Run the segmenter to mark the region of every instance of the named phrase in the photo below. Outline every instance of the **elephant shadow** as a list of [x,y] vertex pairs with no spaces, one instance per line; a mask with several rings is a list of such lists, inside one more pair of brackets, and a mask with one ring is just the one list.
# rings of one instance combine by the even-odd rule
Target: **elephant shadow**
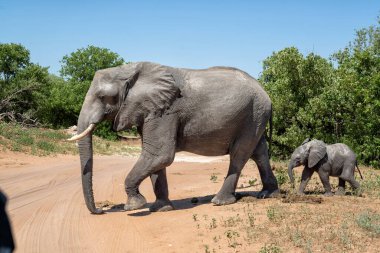
[[[174,208],[174,210],[172,211],[190,209],[200,205],[209,204],[214,196],[215,195],[207,195],[205,196],[195,197],[180,199],[173,200],[171,201]],[[149,211],[149,207],[154,203],[148,203],[143,207],[145,208],[137,212],[128,214],[130,216],[146,216],[151,214],[153,213]],[[145,209],[148,208],[148,210]]]
[[[172,203],[174,207],[173,211],[180,210],[184,210],[194,208],[201,205],[207,204],[211,204],[211,200],[216,195],[207,195],[203,196],[197,197],[192,197],[180,199],[172,200]],[[244,191],[240,192],[237,192],[236,195],[237,202],[245,202],[249,201],[250,202],[256,201],[259,193],[258,191]],[[154,203],[148,203],[141,209],[127,215],[136,217],[147,216],[153,213],[149,211],[149,207]],[[126,212],[123,208],[125,204],[115,204],[109,209],[104,211],[105,213],[122,212]]]
[[[179,210],[184,210],[194,208],[201,205],[207,204],[211,204],[213,205],[211,202],[212,198],[216,195],[205,195],[205,196],[186,198],[182,199],[172,200],[172,203],[174,207],[174,211]],[[236,192],[235,197],[236,195],[237,202],[253,202],[258,200],[259,191],[243,191],[239,192]],[[128,214],[130,216],[146,216],[151,214],[153,213],[148,210],[142,210],[139,212]],[[150,203],[145,206],[148,207],[153,203]]]

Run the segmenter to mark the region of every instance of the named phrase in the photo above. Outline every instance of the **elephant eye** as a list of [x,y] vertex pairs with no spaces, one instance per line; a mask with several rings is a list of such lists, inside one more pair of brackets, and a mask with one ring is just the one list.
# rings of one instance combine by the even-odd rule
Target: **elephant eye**
[[116,96],[110,96],[100,95],[98,96],[99,98],[102,102],[102,103],[107,104],[114,105],[116,104],[118,100]]

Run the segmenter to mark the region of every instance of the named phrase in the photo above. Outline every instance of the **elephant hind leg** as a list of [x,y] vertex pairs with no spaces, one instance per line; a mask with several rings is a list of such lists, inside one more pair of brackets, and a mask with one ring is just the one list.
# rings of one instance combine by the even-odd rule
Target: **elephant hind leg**
[[342,173],[339,177],[341,179],[350,183],[350,184],[354,191],[355,190],[359,189],[360,185],[358,181],[355,180],[354,174],[356,161],[347,161],[344,165]]
[[229,151],[230,157],[230,163],[228,172],[223,184],[222,188],[220,190],[211,201],[213,203],[216,205],[224,205],[231,204],[236,202],[235,192],[239,177],[244,166],[249,159],[251,155],[253,149],[257,144],[257,140],[251,135],[253,135],[251,130],[249,133],[240,135],[231,146]]
[[353,176],[347,180],[346,181],[350,183],[351,187],[353,190],[353,194],[359,196],[361,196],[362,192],[361,187],[360,189],[360,184],[359,182],[355,180],[354,176]]
[[360,188],[360,183],[354,179],[353,175],[349,180],[346,181],[349,182],[353,190],[356,191]]
[[345,180],[344,180],[340,178],[339,179],[338,189],[337,192],[334,194],[338,195],[342,195],[341,196],[345,195]]
[[258,193],[258,198],[264,198],[274,196],[279,193],[277,181],[271,169],[269,159],[268,149],[266,140],[264,135],[262,135],[251,157],[255,162],[257,164],[260,175],[262,181],[263,187],[259,194]]

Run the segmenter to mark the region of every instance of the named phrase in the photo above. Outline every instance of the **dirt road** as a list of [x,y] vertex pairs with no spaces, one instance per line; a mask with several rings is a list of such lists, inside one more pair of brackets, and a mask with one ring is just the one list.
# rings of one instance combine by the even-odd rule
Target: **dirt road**
[[[177,210],[173,212],[161,213],[150,213],[146,209],[135,212],[110,212],[100,216],[90,215],[84,204],[81,187],[78,156],[36,157],[12,153],[0,153],[0,186],[5,191],[9,198],[8,210],[12,223],[17,246],[17,252],[196,252],[202,248],[196,241],[196,229],[192,217],[194,213],[207,212],[209,208],[218,209],[209,203],[193,205],[190,200],[192,198],[216,193],[222,183],[212,183],[209,176],[213,173],[220,174],[218,178],[222,179],[226,170],[227,162],[225,158],[196,158],[181,154],[177,157],[177,161],[168,170],[169,189],[171,197]],[[94,181],[95,197],[96,201],[109,201],[116,204],[125,202],[126,198],[123,183],[126,175],[136,160],[132,157],[108,156],[96,156],[95,161]],[[146,197],[149,202],[154,201],[153,191],[149,180],[142,182],[141,191]],[[209,201],[208,197],[203,201]]]
[[[228,157],[200,157],[187,154],[178,154],[174,163],[167,169],[170,197],[177,210],[160,213],[150,213],[147,208],[131,212],[114,210],[102,215],[91,215],[84,204],[80,179],[79,156],[36,157],[18,153],[2,152],[0,156],[0,187],[9,196],[8,212],[10,216],[16,241],[17,252],[140,252],[147,253],[156,252],[175,253],[200,252],[204,253],[219,252],[258,252],[264,247],[269,247],[266,252],[276,252],[279,247],[284,252],[305,252],[309,248],[315,251],[333,251],[343,248],[351,252],[375,252],[380,246],[380,241],[358,226],[356,220],[357,215],[368,210],[375,212],[380,203],[378,199],[350,197],[350,196],[326,198],[319,204],[301,203],[284,203],[279,199],[258,200],[251,197],[229,206],[213,206],[210,202],[212,196],[220,189],[228,167]],[[94,189],[96,202],[115,204],[125,203],[124,180],[137,158],[116,156],[94,156]],[[257,167],[250,161],[244,169],[237,186],[244,186],[238,191],[257,191],[261,188]],[[150,180],[146,179],[142,184],[140,190],[150,203],[155,200]],[[321,188],[317,177],[311,187],[318,194]],[[247,187],[251,179],[258,179],[253,187]],[[197,197],[198,203],[192,203],[192,197]]]

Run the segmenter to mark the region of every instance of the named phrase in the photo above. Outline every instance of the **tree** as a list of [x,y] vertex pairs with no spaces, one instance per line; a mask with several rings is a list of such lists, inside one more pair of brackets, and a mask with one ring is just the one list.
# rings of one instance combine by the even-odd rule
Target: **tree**
[[264,69],[260,79],[272,99],[274,110],[274,154],[283,159],[306,137],[313,137],[323,140],[328,143],[342,142],[348,144],[356,152],[360,161],[375,167],[380,167],[380,31],[380,18],[378,25],[359,30],[354,40],[345,48],[334,54],[331,59],[336,67],[334,69],[332,62],[310,53],[305,59],[296,48],[287,48],[273,54],[264,61]]
[[305,107],[311,99],[321,93],[324,88],[333,82],[333,67],[331,63],[325,59],[312,53],[305,57],[294,47],[290,47],[274,53],[264,61],[264,68],[262,73],[260,79],[272,100],[274,111],[274,116],[273,120],[274,126],[274,134],[273,139],[275,144],[274,149],[274,154],[281,158],[286,158],[286,154],[290,154],[294,147],[298,146],[302,139],[309,136],[311,126],[303,123],[297,116],[301,109]]
[[47,69],[36,64],[31,63],[29,59],[29,51],[21,45],[12,43],[10,44],[0,44],[0,78],[0,119],[19,122],[26,124],[35,124],[37,121],[35,117],[35,113],[38,107],[36,100],[36,94],[42,91],[48,83],[48,73]]
[[336,74],[339,86],[345,88],[341,90],[347,90],[347,99],[343,102],[345,106],[349,111],[344,118],[343,124],[344,130],[342,134],[342,140],[349,142],[359,156],[362,162],[369,164],[375,167],[380,167],[380,133],[379,129],[380,125],[380,19],[379,17],[377,26],[371,26],[368,28],[360,29],[356,34],[356,38],[345,48],[334,54],[333,58],[338,66]]
[[[56,87],[52,90],[53,94],[52,99],[57,100],[58,97],[65,96],[65,101],[50,103],[55,109],[53,110],[58,111],[60,107],[62,111],[66,111],[66,120],[58,124],[63,124],[66,126],[76,124],[77,120],[84,98],[96,71],[101,69],[118,66],[125,63],[123,59],[118,54],[111,51],[109,49],[92,46],[87,46],[89,47],[79,49],[69,55],[65,55],[61,61],[62,65],[60,72],[62,77],[68,81],[64,85]],[[116,134],[110,131],[111,124],[109,123],[103,123],[97,126],[97,130],[94,132],[99,136],[114,139],[118,136]],[[52,120],[57,124],[59,119]]]
[[86,86],[80,83],[74,82],[69,83],[62,78],[54,75],[49,75],[49,85],[45,93],[38,93],[37,99],[39,104],[37,115],[39,120],[43,123],[55,128],[66,127],[76,124],[77,119],[83,100],[83,94],[85,94],[87,90]]
[[123,59],[118,54],[111,51],[109,49],[92,46],[88,46],[87,48],[81,48],[74,52],[69,55],[65,55],[61,61],[62,65],[60,72],[61,76],[71,81],[82,82],[86,81],[91,82],[94,75],[97,70],[117,66],[125,63]]
[[26,67],[30,62],[30,55],[29,51],[25,47],[20,44],[8,43],[10,44],[0,44],[0,78],[6,81],[15,76],[18,71]]

